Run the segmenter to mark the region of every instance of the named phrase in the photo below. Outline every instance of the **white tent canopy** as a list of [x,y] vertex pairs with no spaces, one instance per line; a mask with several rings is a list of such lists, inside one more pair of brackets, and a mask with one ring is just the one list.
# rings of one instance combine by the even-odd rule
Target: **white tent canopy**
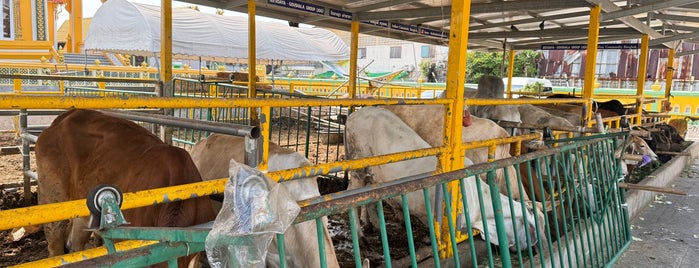
[[[108,0],[98,9],[91,22],[85,41],[85,49],[127,54],[135,54],[147,56],[160,53],[160,7],[156,6],[129,2],[125,0]],[[230,58],[248,58],[248,23],[246,17],[235,17],[202,13],[190,8],[173,8],[172,15],[173,55]],[[256,50],[258,59],[319,61],[324,60],[343,60],[349,58],[349,48],[337,35],[327,30],[316,28],[293,28],[283,24],[272,22],[256,21]]]

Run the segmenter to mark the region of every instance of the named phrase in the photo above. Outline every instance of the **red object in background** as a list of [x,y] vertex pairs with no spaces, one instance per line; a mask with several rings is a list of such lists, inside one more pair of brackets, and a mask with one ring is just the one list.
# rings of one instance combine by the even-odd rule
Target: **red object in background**
[[467,109],[463,111],[463,120],[462,125],[465,127],[467,127],[471,125],[472,123],[471,116],[468,110]]

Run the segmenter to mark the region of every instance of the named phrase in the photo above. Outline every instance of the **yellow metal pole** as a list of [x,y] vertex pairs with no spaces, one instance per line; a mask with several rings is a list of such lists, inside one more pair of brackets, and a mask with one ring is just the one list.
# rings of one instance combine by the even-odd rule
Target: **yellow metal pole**
[[[171,87],[172,73],[172,1],[168,0],[161,0],[161,32],[160,55],[160,67],[161,75],[160,79],[163,83],[163,88],[161,89],[163,93],[168,92]],[[162,96],[168,96],[170,95],[164,94]]]
[[512,91],[511,93],[512,87],[512,79],[514,71],[514,66],[515,52],[512,48],[509,51],[509,55],[508,74],[508,85],[506,91],[507,89],[507,98],[511,99],[512,97]]
[[[256,12],[256,5],[255,0],[248,0],[248,35],[249,33],[248,40],[248,98],[252,99],[256,98],[256,26],[255,22]],[[250,124],[254,126],[259,124],[259,120],[258,115],[256,109],[249,109]]]
[[[161,0],[161,16],[160,27],[161,31],[160,56],[160,75],[161,87],[158,93],[161,97],[165,96],[167,97],[174,96],[173,92],[172,79],[173,74],[172,71],[172,1],[168,0]],[[172,128],[160,124],[160,136],[162,140],[169,144],[172,144]],[[174,111],[171,109],[164,109],[164,115],[173,115]]]
[[[464,89],[468,38],[468,34],[471,0],[454,0],[452,3],[449,38],[449,48],[447,66],[446,89],[446,98],[454,101],[450,105],[446,106],[444,117],[445,123],[444,144],[449,148],[446,152],[442,154],[440,160],[442,171],[446,172],[464,168],[464,161],[465,153],[462,149],[462,129],[464,105]],[[441,244],[445,246],[440,254],[444,257],[448,257],[453,255],[452,244],[449,237],[449,229],[447,224],[442,226]],[[448,216],[447,220],[452,222],[456,219],[455,215],[461,211],[459,204],[459,198],[452,198],[451,206],[454,213]],[[453,182],[448,184],[447,189],[454,197],[458,197],[460,192],[458,182]]]
[[674,65],[675,49],[671,48],[669,51],[667,66],[666,77],[666,82],[665,93],[664,97],[665,99],[661,104],[661,112],[662,112],[666,102],[669,103],[670,101],[670,95],[672,86],[673,78]]
[[[17,268],[29,268],[52,267],[56,267],[68,264],[82,261],[86,259],[104,256],[108,254],[107,248],[104,246],[85,250],[39,260],[33,262],[20,264],[12,267]],[[124,251],[141,247],[143,247],[157,243],[159,241],[137,240],[129,240],[115,243],[115,247],[117,251]]]
[[[647,70],[647,66],[649,38],[648,34],[643,34],[641,40],[641,46],[640,50],[638,70],[637,79],[637,94],[635,95],[642,97],[644,92],[645,82]],[[641,115],[643,107],[643,98],[639,98],[637,102],[636,106],[636,114]],[[641,124],[640,117],[638,120],[632,123]]]
[[582,96],[587,102],[587,115],[584,115],[584,121],[586,125],[591,126],[592,120],[592,103],[590,99],[592,98],[594,89],[595,75],[596,61],[598,41],[601,7],[597,6],[592,6],[590,10],[588,37],[586,60],[584,83],[583,92]]
[[350,52],[349,89],[348,88],[350,98],[356,98],[357,67],[358,45],[359,21],[353,20],[351,23],[351,41]]

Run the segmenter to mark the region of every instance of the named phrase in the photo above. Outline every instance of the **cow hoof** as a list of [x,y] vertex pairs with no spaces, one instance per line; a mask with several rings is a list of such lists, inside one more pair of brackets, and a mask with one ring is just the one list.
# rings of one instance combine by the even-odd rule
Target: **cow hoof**
[[119,207],[121,207],[123,199],[123,194],[116,186],[112,185],[102,184],[104,185],[99,185],[90,190],[87,196],[86,200],[87,206],[92,215],[101,215],[102,199],[110,195],[113,197]]

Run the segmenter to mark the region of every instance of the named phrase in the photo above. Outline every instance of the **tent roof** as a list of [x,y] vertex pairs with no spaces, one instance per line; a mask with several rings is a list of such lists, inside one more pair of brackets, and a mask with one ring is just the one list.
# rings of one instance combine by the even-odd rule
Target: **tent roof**
[[[85,39],[85,49],[150,56],[160,52],[160,7],[156,6],[129,2],[125,0],[111,0],[104,3],[94,15]],[[248,25],[246,17],[235,17],[202,13],[190,8],[174,8],[172,12],[172,30],[173,40],[172,49],[174,55],[231,58],[248,58]],[[349,48],[335,33],[319,28],[294,28],[275,22],[256,21],[257,59],[290,60],[341,60],[349,58]]]

